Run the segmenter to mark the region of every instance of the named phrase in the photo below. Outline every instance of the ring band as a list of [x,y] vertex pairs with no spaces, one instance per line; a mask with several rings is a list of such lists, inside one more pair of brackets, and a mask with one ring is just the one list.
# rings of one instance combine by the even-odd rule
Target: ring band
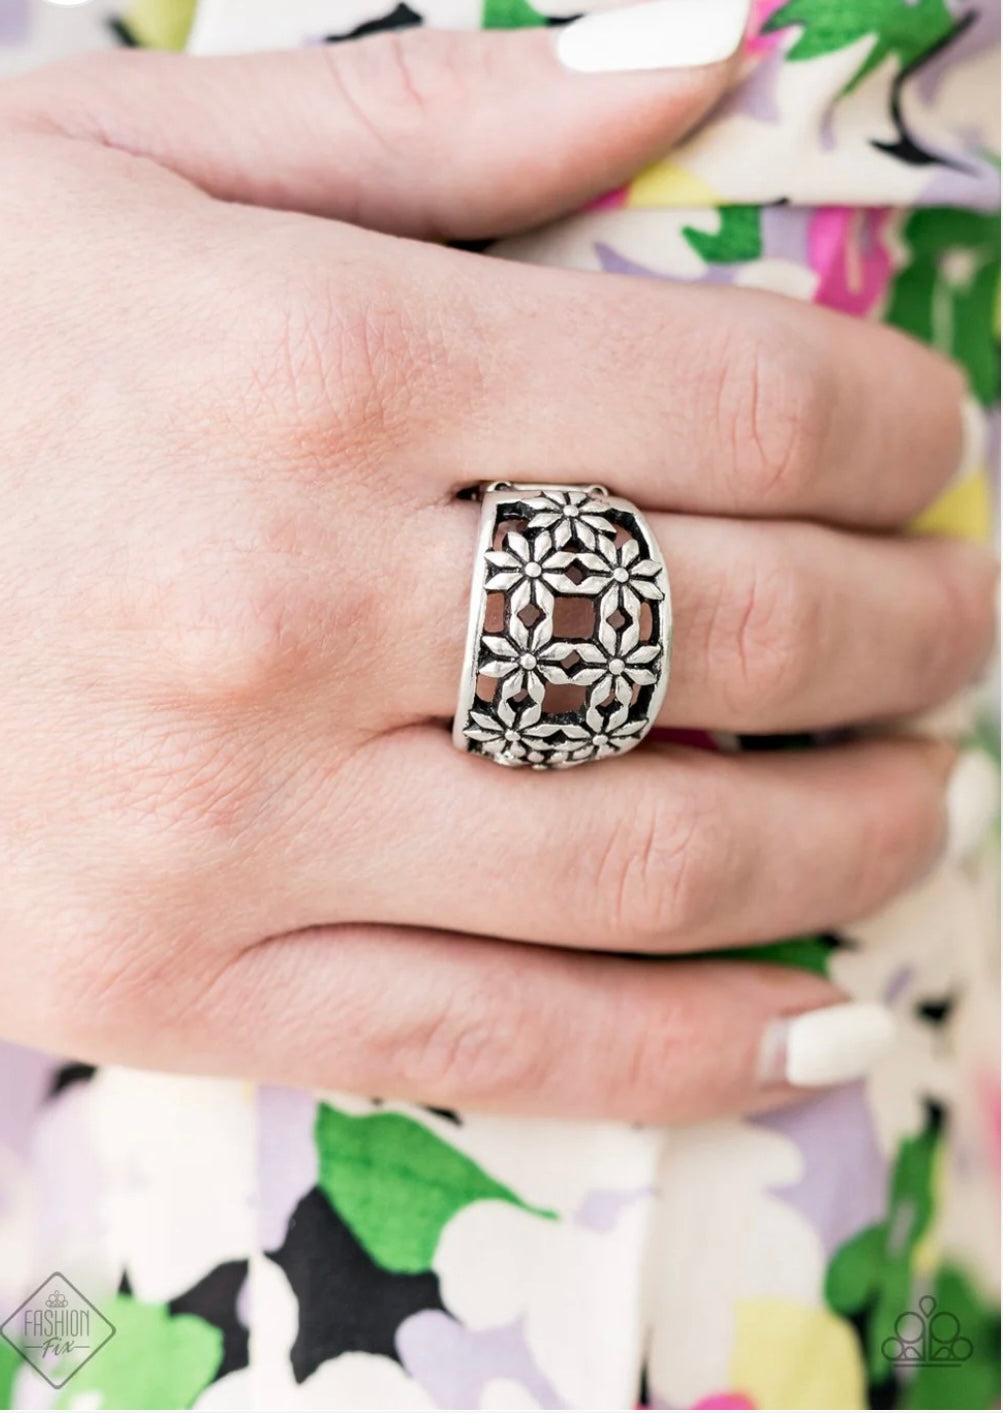
[[455,746],[507,766],[563,768],[622,753],[639,744],[655,721],[667,687],[671,641],[671,602],[665,562],[644,516],[634,505],[599,486],[493,483],[479,491],[482,507],[465,658],[453,735]]

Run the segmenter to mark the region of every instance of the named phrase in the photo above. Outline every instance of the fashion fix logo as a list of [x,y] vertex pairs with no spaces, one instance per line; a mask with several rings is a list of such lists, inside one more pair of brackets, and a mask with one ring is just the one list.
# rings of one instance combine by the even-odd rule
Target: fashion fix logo
[[25,1361],[53,1387],[62,1388],[115,1334],[115,1328],[88,1298],[59,1272],[53,1272],[0,1327],[0,1333]]

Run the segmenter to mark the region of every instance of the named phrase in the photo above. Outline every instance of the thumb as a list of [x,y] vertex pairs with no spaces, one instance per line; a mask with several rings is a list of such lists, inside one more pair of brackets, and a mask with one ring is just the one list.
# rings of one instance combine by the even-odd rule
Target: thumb
[[564,28],[472,33],[411,29],[301,51],[206,58],[127,51],[98,54],[8,83],[0,102],[0,119],[10,124],[93,140],[154,159],[220,198],[330,216],[397,234],[449,238],[499,235],[540,223],[610,189],[665,152],[716,103],[729,81],[746,18],[747,0],[657,0],[588,16]]

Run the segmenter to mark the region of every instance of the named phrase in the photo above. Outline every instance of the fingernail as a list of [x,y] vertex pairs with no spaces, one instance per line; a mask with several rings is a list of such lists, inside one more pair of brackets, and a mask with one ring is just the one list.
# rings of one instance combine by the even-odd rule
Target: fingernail
[[760,1081],[764,1084],[786,1083],[796,1087],[815,1088],[839,1084],[864,1076],[887,1051],[895,1035],[895,1022],[890,1012],[881,1004],[847,1002],[776,1020],[766,1031],[760,1058]]
[[945,854],[948,859],[959,863],[972,855],[983,841],[998,812],[999,781],[997,771],[987,755],[980,751],[965,751],[959,757],[948,780],[946,795],[947,824]]
[[648,3],[635,4],[585,15],[559,31],[556,43],[558,59],[572,71],[600,73],[695,67],[720,62],[734,53],[741,42],[748,18],[749,0],[652,0]]

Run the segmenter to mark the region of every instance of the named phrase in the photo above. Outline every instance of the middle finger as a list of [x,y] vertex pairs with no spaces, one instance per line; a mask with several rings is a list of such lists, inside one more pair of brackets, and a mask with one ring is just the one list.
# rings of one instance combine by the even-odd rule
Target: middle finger
[[401,296],[448,336],[449,356],[438,363],[427,393],[441,410],[433,448],[435,472],[443,489],[474,480],[601,482],[649,509],[752,516],[791,516],[871,528],[901,526],[934,500],[957,469],[962,446],[962,378],[947,359],[897,331],[767,292],[694,286],[542,268],[425,249],[413,258],[426,277],[422,290],[402,289]]

